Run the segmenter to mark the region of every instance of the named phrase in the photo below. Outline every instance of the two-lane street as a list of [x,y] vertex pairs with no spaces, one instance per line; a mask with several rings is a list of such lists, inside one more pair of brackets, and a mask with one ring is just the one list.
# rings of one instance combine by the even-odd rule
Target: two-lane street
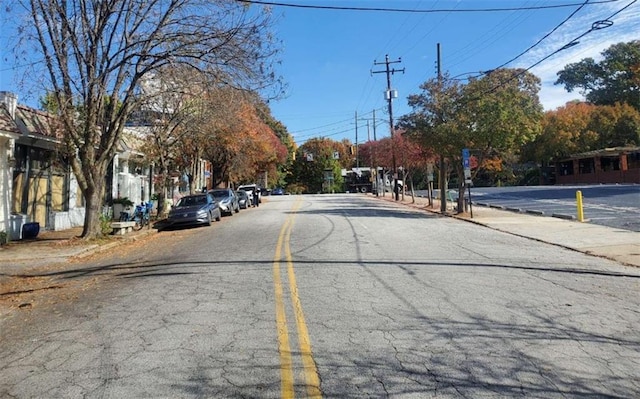
[[0,321],[0,397],[114,398],[119,397],[213,398],[368,397],[601,397],[624,398],[640,396],[640,270],[609,261],[470,223],[409,208],[369,196],[340,194],[267,197],[261,207],[244,210],[209,227],[160,232],[140,244],[69,266],[71,270],[54,276],[61,281],[77,280],[79,289],[51,299],[46,292],[31,310],[20,310]]

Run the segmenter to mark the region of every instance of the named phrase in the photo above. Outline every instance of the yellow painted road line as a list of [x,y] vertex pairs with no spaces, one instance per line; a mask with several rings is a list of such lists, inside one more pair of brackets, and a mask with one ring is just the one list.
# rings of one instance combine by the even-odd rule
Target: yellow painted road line
[[281,280],[280,269],[281,249],[290,221],[286,220],[279,234],[273,265],[273,273],[275,294],[276,310],[276,317],[278,340],[278,349],[280,357],[281,391],[281,397],[285,399],[295,398],[292,358],[291,353],[285,309],[283,298],[283,289]]
[[[312,354],[311,343],[301,303],[298,292],[291,253],[290,244],[291,231],[293,226],[293,220],[289,225],[284,242],[285,244],[285,252],[291,297],[295,315],[298,335],[299,344],[303,365],[307,396],[310,398],[321,398],[320,381],[315,361]],[[293,212],[297,211],[296,207]]]
[[299,295],[291,253],[290,242],[295,214],[299,208],[301,200],[297,200],[292,208],[292,212],[283,225],[280,232],[274,257],[273,268],[276,308],[276,317],[278,340],[278,347],[280,358],[281,390],[281,397],[287,399],[294,398],[295,394],[294,386],[295,386],[292,357],[290,346],[284,299],[284,292],[281,277],[281,262],[283,250],[286,260],[290,294],[296,322],[298,338],[303,368],[307,398],[321,398],[320,381],[315,361],[312,354],[311,343]]

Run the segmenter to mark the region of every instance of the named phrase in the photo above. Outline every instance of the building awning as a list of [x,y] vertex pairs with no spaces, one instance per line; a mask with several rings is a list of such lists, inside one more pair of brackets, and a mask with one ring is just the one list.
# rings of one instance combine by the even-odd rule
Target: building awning
[[622,154],[634,153],[635,152],[640,152],[640,146],[636,146],[634,147],[617,147],[607,148],[585,152],[582,153],[572,154],[568,157],[560,159],[557,162],[569,161],[579,159],[592,158],[598,156],[598,157],[609,156],[618,156]]

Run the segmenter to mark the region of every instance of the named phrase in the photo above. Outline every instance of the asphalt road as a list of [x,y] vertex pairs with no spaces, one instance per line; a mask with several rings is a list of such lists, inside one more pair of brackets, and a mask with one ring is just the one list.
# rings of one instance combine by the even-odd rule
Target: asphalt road
[[[494,206],[515,211],[530,212],[546,216],[554,216],[568,218],[575,218],[577,214],[576,192],[581,191],[583,199],[583,206],[584,216],[587,222],[610,227],[620,228],[633,231],[640,231],[640,185],[635,184],[622,184],[618,185],[542,186],[496,187],[471,187],[472,204]],[[425,196],[427,191],[418,191],[419,195]]]
[[[610,261],[441,216],[358,195],[268,196],[260,207],[247,210],[207,227],[164,232],[108,255],[103,254],[58,273],[47,272],[61,287],[34,298],[32,306],[0,321],[0,397],[112,398],[129,397],[179,398],[396,397],[418,398],[505,397],[557,398],[586,397],[640,397],[640,298],[637,294],[640,271]],[[63,287],[72,280],[74,290]]]

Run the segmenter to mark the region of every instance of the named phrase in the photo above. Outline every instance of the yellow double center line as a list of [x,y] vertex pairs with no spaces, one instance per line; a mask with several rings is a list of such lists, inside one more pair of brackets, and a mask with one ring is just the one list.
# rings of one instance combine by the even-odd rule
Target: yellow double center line
[[291,253],[290,244],[291,232],[296,212],[301,202],[297,201],[292,208],[292,212],[283,225],[279,235],[273,265],[273,271],[276,306],[276,318],[278,338],[278,347],[280,358],[281,386],[281,398],[295,398],[295,382],[286,313],[281,275],[281,260],[283,250],[285,256],[291,300],[297,328],[298,339],[303,368],[307,398],[321,398],[320,382],[315,362],[312,353],[310,340],[298,292]]

